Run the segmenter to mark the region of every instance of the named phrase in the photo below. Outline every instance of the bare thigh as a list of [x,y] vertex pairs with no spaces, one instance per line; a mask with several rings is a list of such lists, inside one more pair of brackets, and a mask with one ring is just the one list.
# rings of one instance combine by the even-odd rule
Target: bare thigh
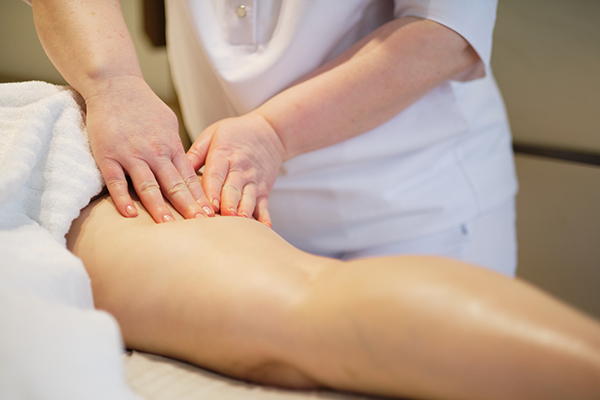
[[261,380],[259,369],[269,369],[284,377],[263,377],[266,381],[290,386],[311,387],[313,383],[294,370],[287,361],[297,345],[290,340],[294,329],[293,311],[301,302],[312,282],[324,271],[335,266],[339,262],[303,253],[288,244],[270,229],[256,221],[239,217],[220,217],[185,220],[172,209],[177,221],[156,225],[138,200],[139,217],[123,218],[107,195],[91,203],[73,224],[67,238],[68,248],[82,259],[91,278],[95,305],[113,314],[120,324],[127,347],[178,358],[234,376]]
[[67,236],[69,248],[82,259],[91,277],[96,306],[113,314],[119,321],[126,344],[130,347],[182,359],[226,374],[263,383],[297,387],[321,386],[385,395],[401,395],[418,398],[511,399],[570,398],[572,386],[593,394],[600,393],[600,325],[523,283],[457,261],[428,257],[396,257],[355,260],[348,263],[309,255],[292,247],[268,228],[255,221],[238,217],[186,220],[156,225],[138,202],[140,216],[131,220],[120,216],[107,196],[86,207]]

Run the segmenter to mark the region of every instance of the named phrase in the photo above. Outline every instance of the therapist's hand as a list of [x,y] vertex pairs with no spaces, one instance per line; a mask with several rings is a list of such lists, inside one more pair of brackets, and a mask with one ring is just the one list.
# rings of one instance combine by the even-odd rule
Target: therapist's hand
[[204,191],[216,210],[220,209],[221,215],[237,215],[255,219],[268,226],[272,226],[268,208],[268,198],[282,163],[285,158],[285,149],[278,135],[269,122],[257,112],[252,112],[239,117],[229,118],[216,122],[201,133],[188,152],[188,156],[196,170],[205,165],[202,181]]
[[101,171],[111,196],[117,208],[122,215],[132,217],[138,214],[133,202],[128,193],[126,174],[130,176],[134,188],[147,210],[158,223],[174,220],[173,216],[166,205],[164,197],[186,218],[193,218],[198,215],[213,216],[214,212],[203,192],[194,170],[185,153],[179,136],[177,118],[170,108],[160,100],[140,77],[126,77],[113,81],[111,86],[86,99],[86,126],[93,155]]

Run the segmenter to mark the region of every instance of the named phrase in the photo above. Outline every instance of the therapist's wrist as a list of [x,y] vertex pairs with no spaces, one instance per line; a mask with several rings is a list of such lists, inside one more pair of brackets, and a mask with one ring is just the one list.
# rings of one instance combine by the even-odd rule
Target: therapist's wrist
[[259,119],[263,122],[264,130],[264,136],[271,144],[279,156],[282,162],[284,162],[292,158],[286,144],[269,119],[259,110],[255,110],[248,114],[253,116]]
[[131,91],[142,91],[151,90],[149,86],[140,74],[134,73],[123,73],[121,74],[107,74],[89,77],[85,81],[80,83],[75,89],[80,93],[86,102],[91,99],[99,96],[115,94]]

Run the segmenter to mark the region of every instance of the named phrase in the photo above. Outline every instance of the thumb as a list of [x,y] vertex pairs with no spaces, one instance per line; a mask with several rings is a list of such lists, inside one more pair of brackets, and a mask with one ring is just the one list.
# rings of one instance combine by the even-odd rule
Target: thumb
[[213,136],[217,130],[218,126],[218,121],[204,130],[195,141],[187,152],[187,156],[196,172],[199,169],[205,164],[207,155]]
[[199,170],[205,163],[207,154],[210,144],[211,136],[203,136],[201,135],[192,145],[186,154],[193,167],[195,171]]

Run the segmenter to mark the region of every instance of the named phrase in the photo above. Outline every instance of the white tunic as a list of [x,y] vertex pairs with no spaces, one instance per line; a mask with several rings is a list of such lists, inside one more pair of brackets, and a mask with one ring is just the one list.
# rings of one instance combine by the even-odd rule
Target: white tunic
[[449,81],[442,84],[397,116],[369,132],[329,147],[298,156],[283,165],[269,200],[274,229],[294,245],[305,250],[321,254],[357,250],[434,233],[461,224],[514,197],[517,188],[510,142],[510,132],[502,100],[489,67],[496,4],[493,0],[260,0],[168,0],[167,5],[168,48],[174,82],[190,136],[194,139],[210,124],[222,118],[247,113],[316,68],[337,56],[361,38],[393,18],[412,16],[430,19],[449,27],[466,38],[479,55],[486,71],[485,78],[463,82]]

